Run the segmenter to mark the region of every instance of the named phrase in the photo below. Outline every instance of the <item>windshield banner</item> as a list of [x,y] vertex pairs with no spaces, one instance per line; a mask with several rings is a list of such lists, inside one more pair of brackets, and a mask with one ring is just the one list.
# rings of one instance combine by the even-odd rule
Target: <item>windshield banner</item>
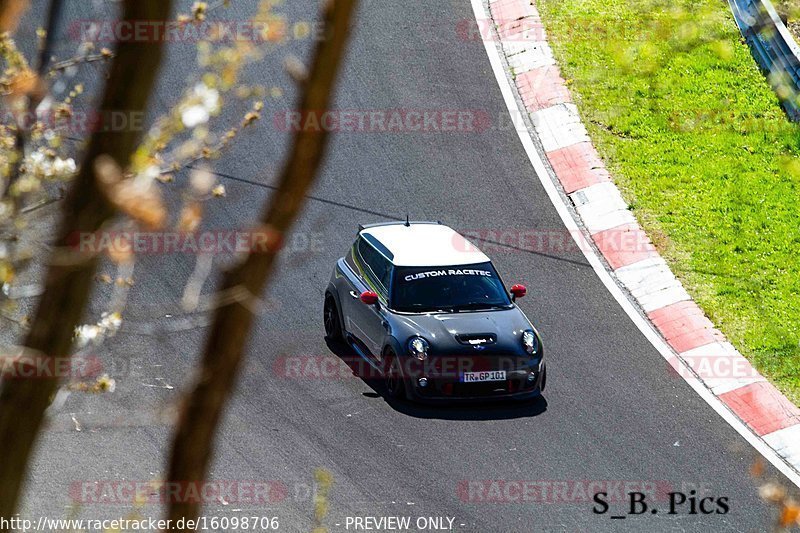
[[404,278],[405,281],[412,281],[434,277],[449,276],[466,276],[470,275],[477,276],[491,277],[493,275],[490,271],[474,269],[449,269],[447,270],[436,270],[420,272],[415,274],[406,275]]

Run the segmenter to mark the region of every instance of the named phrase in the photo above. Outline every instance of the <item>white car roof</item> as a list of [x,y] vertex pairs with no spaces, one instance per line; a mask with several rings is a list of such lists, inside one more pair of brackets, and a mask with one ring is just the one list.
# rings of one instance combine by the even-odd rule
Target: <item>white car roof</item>
[[389,253],[389,258],[395,266],[419,267],[464,265],[489,262],[489,258],[467,239],[447,226],[434,223],[411,223],[408,227],[403,223],[367,227],[360,232],[361,235],[369,235],[379,242]]

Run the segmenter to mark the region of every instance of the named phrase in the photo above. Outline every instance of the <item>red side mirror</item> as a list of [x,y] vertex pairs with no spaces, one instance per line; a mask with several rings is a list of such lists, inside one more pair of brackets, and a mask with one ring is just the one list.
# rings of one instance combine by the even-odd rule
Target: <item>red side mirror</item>
[[522,298],[527,294],[527,290],[525,286],[520,284],[516,284],[511,287],[510,291],[512,295],[514,300],[518,298]]
[[370,291],[365,291],[360,295],[360,299],[364,304],[371,305],[375,305],[378,301],[378,296],[376,292]]

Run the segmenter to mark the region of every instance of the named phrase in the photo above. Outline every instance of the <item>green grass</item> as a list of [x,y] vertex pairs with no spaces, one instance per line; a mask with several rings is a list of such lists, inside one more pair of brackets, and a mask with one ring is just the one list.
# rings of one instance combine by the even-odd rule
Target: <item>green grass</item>
[[593,141],[638,219],[681,281],[711,319],[753,364],[796,403],[800,403],[800,201],[800,127],[787,121],[774,95],[742,41],[724,0],[537,0],[554,52]]
[[772,3],[779,15],[785,20],[796,20],[800,14],[800,1],[796,0],[772,0]]

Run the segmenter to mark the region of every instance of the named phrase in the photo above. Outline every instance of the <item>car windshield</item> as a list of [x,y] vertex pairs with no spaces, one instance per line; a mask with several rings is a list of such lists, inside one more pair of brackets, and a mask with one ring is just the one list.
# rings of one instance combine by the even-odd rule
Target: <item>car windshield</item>
[[431,312],[440,311],[453,312],[499,308],[506,308],[512,304],[501,281],[490,262],[478,264],[442,267],[396,267],[392,285],[391,306],[394,310],[402,312]]

